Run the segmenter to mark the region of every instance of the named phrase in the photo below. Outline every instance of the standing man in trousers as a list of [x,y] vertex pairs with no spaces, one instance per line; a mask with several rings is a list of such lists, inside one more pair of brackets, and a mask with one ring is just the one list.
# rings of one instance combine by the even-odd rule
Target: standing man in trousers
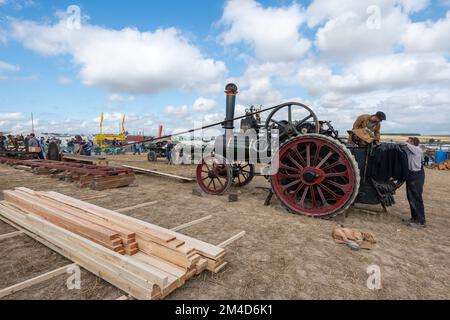
[[409,169],[409,176],[406,184],[408,203],[409,201],[412,219],[403,221],[410,227],[417,228],[425,228],[426,226],[425,212],[423,198],[423,191],[425,180],[425,174],[423,166],[423,150],[419,147],[420,143],[420,139],[411,137],[406,141],[405,150],[407,152]]

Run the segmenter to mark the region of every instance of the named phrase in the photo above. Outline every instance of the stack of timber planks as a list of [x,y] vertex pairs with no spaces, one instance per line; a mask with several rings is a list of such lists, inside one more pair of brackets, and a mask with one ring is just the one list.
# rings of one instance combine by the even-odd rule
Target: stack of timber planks
[[104,157],[100,157],[86,156],[80,155],[68,154],[64,153],[62,156],[62,161],[65,162],[73,162],[78,163],[91,164],[99,166],[107,166],[109,165],[109,161]]
[[0,202],[0,219],[25,230],[27,234],[134,297],[138,299],[162,299],[184,284],[188,280],[206,270],[217,273],[226,266],[224,249],[164,228],[100,207],[54,192],[38,192],[25,188],[18,188],[4,192],[5,201]]
[[450,171],[450,160],[447,160],[439,164],[434,165],[433,169],[437,170],[446,171]]
[[79,163],[44,160],[22,160],[0,157],[0,163],[11,165],[18,169],[22,170],[26,167],[30,168],[29,171],[39,175],[47,175],[68,182],[76,183],[77,187],[84,188],[88,187],[98,191],[129,186],[135,181],[135,175],[132,170],[128,169],[85,164]]

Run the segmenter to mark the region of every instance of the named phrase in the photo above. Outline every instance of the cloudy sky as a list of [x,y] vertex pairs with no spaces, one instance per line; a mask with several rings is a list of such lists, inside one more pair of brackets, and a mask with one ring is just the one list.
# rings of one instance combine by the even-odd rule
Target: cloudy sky
[[341,130],[349,129],[356,115],[384,110],[389,117],[382,130],[386,132],[450,133],[450,0],[325,0],[303,1],[277,0],[234,0],[222,1],[192,0],[112,1],[0,0],[0,131],[26,132],[30,130],[30,113],[34,113],[36,130],[48,132],[97,133],[101,111],[105,113],[105,131],[118,132],[122,115],[127,114],[127,128],[131,133],[142,132],[154,135],[159,124],[164,124],[167,131],[192,127],[195,121],[221,121],[224,117],[224,85],[231,80],[240,87],[239,109],[252,105],[270,106],[288,101],[300,101],[312,106],[322,120],[331,120]]

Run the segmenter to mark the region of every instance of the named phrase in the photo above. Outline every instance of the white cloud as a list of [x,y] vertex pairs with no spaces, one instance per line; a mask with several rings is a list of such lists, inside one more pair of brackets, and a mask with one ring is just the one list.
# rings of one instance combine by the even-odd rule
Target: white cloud
[[278,104],[281,100],[281,95],[278,91],[273,88],[270,78],[265,77],[263,78],[256,78],[250,79],[243,88],[239,97],[240,101],[248,104],[257,106],[261,105]]
[[115,93],[120,92],[149,94],[159,92],[167,89],[204,90],[210,89],[227,71],[223,62],[205,58],[199,49],[182,37],[179,31],[173,28],[159,29],[154,32],[142,32],[133,28],[127,28],[120,30],[108,29],[86,24],[79,30],[68,29],[63,21],[50,25],[27,21],[13,21],[12,26],[12,37],[23,43],[25,47],[46,56],[71,55],[74,63],[80,67],[80,77],[85,85],[101,86]]
[[366,93],[350,97],[344,94],[328,94],[323,96],[313,103],[313,108],[318,114],[320,119],[332,120],[334,125],[344,134],[349,130],[358,115],[367,113],[370,114],[382,110],[387,114],[388,121],[384,122],[381,129],[385,132],[408,132],[431,133],[447,133],[450,120],[450,93],[446,88],[436,89],[407,89],[383,91],[375,93]]
[[402,43],[405,46],[405,50],[409,52],[439,52],[448,53],[450,50],[450,11],[447,11],[446,17],[435,22],[421,22],[411,23],[405,33],[401,35]]
[[377,6],[380,10],[382,15],[390,11],[394,8],[401,9],[403,12],[408,13],[420,11],[426,8],[429,2],[428,0],[357,0],[359,1],[351,0],[314,0],[307,9],[305,14],[309,27],[315,27],[329,20],[352,13],[365,18],[365,22],[372,13],[368,13],[368,8],[371,6]]
[[357,13],[350,11],[330,20],[321,28],[317,31],[315,45],[320,52],[321,56],[336,63],[349,61],[361,58],[365,58],[382,54],[392,53],[399,42],[401,36],[407,29],[410,18],[399,10],[395,8],[387,12],[382,12],[380,23],[380,29],[368,28],[367,23],[367,16],[365,12],[361,13]]
[[201,97],[194,102],[193,107],[193,111],[203,112],[207,112],[212,110],[216,108],[217,104],[215,100],[214,100]]
[[5,62],[0,60],[0,71],[16,72],[20,70],[20,66],[11,64]]
[[298,70],[297,83],[307,88],[312,95],[320,95],[327,92],[356,93],[375,91],[383,89],[397,89],[411,87],[417,85],[446,85],[450,80],[450,64],[444,57],[433,54],[420,55],[404,54],[393,54],[384,56],[369,58],[361,62],[356,63],[346,68],[341,72],[335,73],[332,69],[322,65],[317,65],[313,63],[305,65]]
[[0,120],[5,121],[11,121],[20,120],[24,119],[24,114],[20,112],[12,112],[10,113],[0,113]]
[[164,112],[167,116],[180,118],[186,116],[188,113],[188,109],[187,105],[184,105],[180,107],[168,106],[165,108]]
[[126,96],[119,94],[115,93],[108,96],[108,100],[112,101],[113,102],[126,102],[126,101],[130,102],[135,100],[135,97],[131,95]]
[[226,5],[220,22],[230,28],[220,35],[221,42],[226,45],[236,44],[242,42],[249,44],[253,47],[257,57],[263,60],[274,61],[283,61],[301,58],[310,49],[310,41],[302,37],[299,30],[304,21],[301,7],[297,4],[293,2],[290,6],[277,8],[269,7],[266,8],[254,0],[229,0]]

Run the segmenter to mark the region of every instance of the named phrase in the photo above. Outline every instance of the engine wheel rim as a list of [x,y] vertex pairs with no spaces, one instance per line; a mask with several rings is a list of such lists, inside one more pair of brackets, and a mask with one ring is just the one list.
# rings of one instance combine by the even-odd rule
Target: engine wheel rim
[[197,167],[196,175],[198,184],[203,191],[209,194],[216,195],[222,194],[228,190],[231,184],[232,180],[232,173],[230,165],[226,164],[220,159],[216,157],[209,157],[201,160],[201,161]]
[[282,202],[293,212],[304,215],[320,217],[329,216],[345,207],[353,199],[356,188],[356,181],[355,168],[345,151],[337,144],[329,140],[316,137],[302,137],[291,141],[281,148],[279,155],[279,172],[272,177],[272,186],[275,193]]

